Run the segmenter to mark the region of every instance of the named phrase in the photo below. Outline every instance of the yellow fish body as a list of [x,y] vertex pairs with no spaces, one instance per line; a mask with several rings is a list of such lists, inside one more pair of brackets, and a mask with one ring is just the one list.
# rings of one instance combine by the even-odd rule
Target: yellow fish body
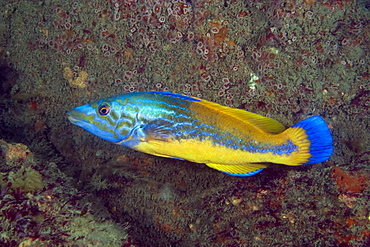
[[104,139],[139,151],[158,156],[188,160],[197,163],[204,163],[208,166],[233,176],[251,176],[261,171],[271,163],[283,164],[293,166],[316,163],[326,161],[333,153],[332,139],[329,129],[321,117],[311,117],[300,122],[291,128],[285,129],[283,125],[276,120],[243,110],[231,108],[194,97],[164,92],[157,92],[153,91],[113,96],[93,103],[78,107],[68,112],[68,118],[73,123]]

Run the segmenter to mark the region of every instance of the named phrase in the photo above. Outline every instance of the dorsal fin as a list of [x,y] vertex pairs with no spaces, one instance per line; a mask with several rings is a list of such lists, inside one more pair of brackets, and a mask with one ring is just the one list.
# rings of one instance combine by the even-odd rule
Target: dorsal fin
[[214,109],[226,115],[228,115],[251,124],[263,131],[267,133],[274,134],[278,134],[284,131],[285,127],[281,123],[274,119],[262,116],[258,114],[250,112],[240,109],[232,108],[225,106],[212,102],[195,97],[181,94],[176,94],[168,92],[158,91],[151,91],[147,93],[160,94],[166,96],[173,97],[194,102],[194,104],[199,104],[204,106],[210,108]]
[[249,123],[255,126],[265,132],[272,134],[278,134],[284,131],[285,127],[281,123],[274,119],[262,116],[261,115],[243,110],[220,105],[212,102],[200,99],[193,97],[201,101],[195,103],[200,104],[207,107],[211,108],[230,116]]
[[194,101],[200,101],[202,100],[194,97],[181,94],[177,94],[169,92],[163,91],[150,91],[147,93],[158,94],[163,95],[176,98],[185,100]]

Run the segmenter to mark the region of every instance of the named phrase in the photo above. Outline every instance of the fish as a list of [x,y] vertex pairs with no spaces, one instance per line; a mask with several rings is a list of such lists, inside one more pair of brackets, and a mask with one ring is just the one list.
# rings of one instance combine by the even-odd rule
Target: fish
[[255,175],[273,164],[292,166],[308,165],[323,162],[329,159],[333,152],[332,136],[326,123],[321,116],[313,116],[303,120],[287,129],[277,120],[244,110],[229,107],[191,96],[161,91],[148,91],[146,92],[136,92],[113,96],[88,104],[77,107],[66,113],[70,122],[105,140],[142,152],[157,156],[190,161],[196,163],[203,163],[212,168],[232,176],[239,176],[243,177]]

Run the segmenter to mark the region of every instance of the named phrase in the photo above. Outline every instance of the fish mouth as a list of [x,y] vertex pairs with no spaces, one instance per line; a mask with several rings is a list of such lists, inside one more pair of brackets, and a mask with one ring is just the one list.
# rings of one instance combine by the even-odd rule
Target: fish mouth
[[72,110],[67,112],[67,117],[69,121],[73,124],[83,128],[85,129],[89,129],[89,125],[90,127],[91,125],[88,120],[84,119],[82,115],[81,117],[78,111]]
[[67,112],[67,116],[68,120],[73,124],[77,124],[76,123],[81,121],[76,118],[72,116],[70,112]]

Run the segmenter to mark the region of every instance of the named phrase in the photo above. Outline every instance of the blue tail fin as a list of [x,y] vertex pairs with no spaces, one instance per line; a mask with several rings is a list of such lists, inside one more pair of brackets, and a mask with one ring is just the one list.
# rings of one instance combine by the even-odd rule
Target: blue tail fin
[[292,127],[300,127],[304,129],[307,135],[310,142],[309,151],[311,155],[307,162],[302,165],[305,165],[323,162],[329,159],[333,152],[333,147],[332,142],[333,140],[329,129],[327,125],[324,120],[320,117],[314,116],[299,122]]

